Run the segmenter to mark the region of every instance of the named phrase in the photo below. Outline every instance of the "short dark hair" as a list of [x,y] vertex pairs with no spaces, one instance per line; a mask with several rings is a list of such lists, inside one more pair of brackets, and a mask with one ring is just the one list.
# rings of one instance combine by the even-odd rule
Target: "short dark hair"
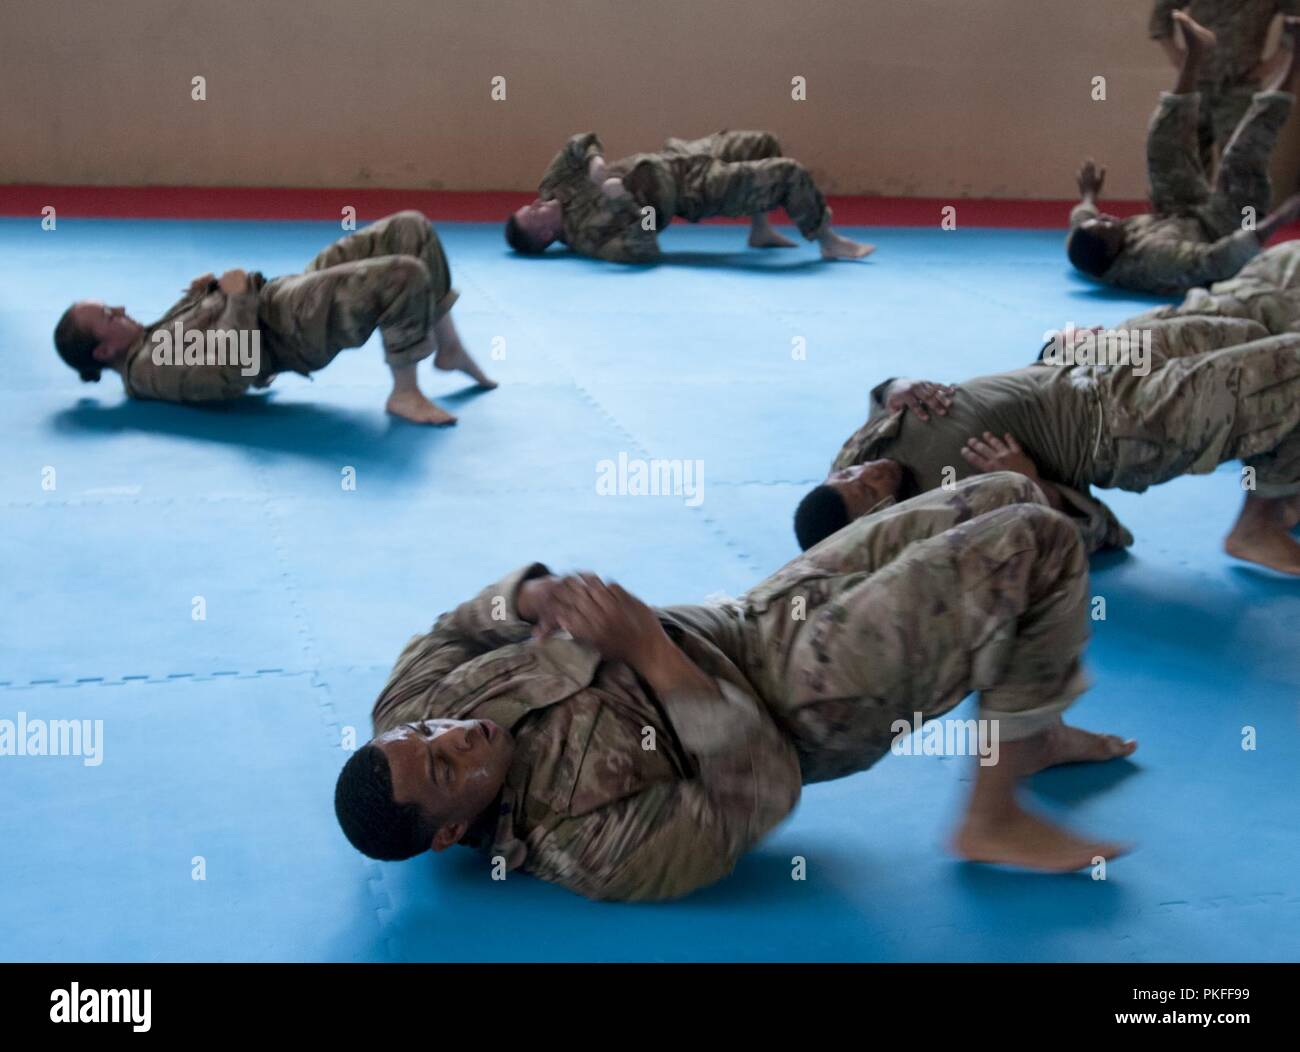
[[850,521],[846,505],[839,492],[827,484],[822,484],[812,489],[802,500],[795,511],[794,526],[796,536],[802,550],[807,550],[847,525]]
[[1117,254],[1107,242],[1093,230],[1080,226],[1071,231],[1067,244],[1067,250],[1070,261],[1077,269],[1095,278],[1100,278],[1106,273],[1114,262]]
[[93,353],[99,342],[94,336],[79,327],[73,313],[75,304],[65,311],[55,328],[54,341],[57,352],[67,365],[77,371],[82,382],[98,382],[101,377],[103,366],[94,358]]
[[505,228],[505,237],[507,242],[514,250],[523,254],[542,254],[551,242],[544,242],[526,229],[519,222],[513,213],[507,220]]
[[411,858],[428,849],[433,823],[426,819],[420,807],[414,803],[399,804],[394,801],[391,770],[387,756],[381,748],[371,743],[357,750],[346,762],[336,783],[335,813],[343,832],[354,847],[371,858],[387,861],[399,861]]

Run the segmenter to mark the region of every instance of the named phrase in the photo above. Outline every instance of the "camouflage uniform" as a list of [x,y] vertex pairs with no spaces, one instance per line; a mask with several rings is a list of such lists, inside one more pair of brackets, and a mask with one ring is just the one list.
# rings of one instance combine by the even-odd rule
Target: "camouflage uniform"
[[[1270,158],[1280,132],[1294,104],[1294,96],[1284,92],[1259,92],[1224,156],[1211,186],[1198,156],[1195,134],[1199,96],[1164,93],[1149,128],[1148,153],[1152,213],[1124,219],[1125,243],[1120,253],[1100,281],[1127,289],[1164,294],[1181,294],[1191,288],[1230,278],[1261,250],[1255,230],[1242,228],[1247,207],[1259,220],[1267,214],[1271,205]],[[1071,228],[1098,216],[1097,206],[1084,201],[1071,212]]]
[[1014,435],[1045,480],[1056,487],[1088,550],[1131,545],[1133,537],[1108,507],[1091,494],[1090,485],[1136,492],[1185,474],[1207,473],[1223,462],[1239,459],[1256,470],[1256,492],[1267,497],[1300,493],[1300,335],[1270,337],[1264,327],[1249,319],[1189,317],[1146,321],[1143,327],[1151,333],[1151,372],[1140,376],[1129,366],[1041,364],[962,383],[947,414],[922,422],[906,408],[890,413],[883,404],[889,380],[872,390],[870,419],[845,444],[833,463],[833,470],[888,457],[905,466],[914,485],[924,491],[944,484],[942,468],[955,480],[975,473],[959,452],[968,438],[985,432]]
[[1150,321],[1200,316],[1208,318],[1234,318],[1255,321],[1272,335],[1300,332],[1300,240],[1291,240],[1267,249],[1248,264],[1233,278],[1215,284],[1208,289],[1193,289],[1180,305],[1157,308],[1125,323],[1125,327],[1140,326]]
[[609,176],[621,178],[629,197],[611,199],[593,184],[586,170],[592,156],[602,153],[599,141],[593,134],[575,136],[552,164],[541,186],[541,197],[557,197],[564,207],[564,240],[577,251],[603,259],[631,262],[653,259],[658,253],[656,233],[677,216],[691,223],[714,216],[749,217],[783,207],[807,239],[817,239],[829,221],[829,209],[805,167],[781,154],[779,142],[769,132],[725,131],[697,140],[668,139],[660,152],[636,154],[608,165]]
[[1262,58],[1270,27],[1278,15],[1300,15],[1300,0],[1156,0],[1150,20],[1150,35],[1153,40],[1169,39],[1173,33],[1172,10],[1185,9],[1199,23],[1216,33],[1218,44],[1206,57],[1198,86],[1202,101],[1198,130],[1199,152],[1206,171],[1212,170],[1215,149],[1222,154],[1238,125],[1250,107],[1253,95],[1261,89],[1259,79],[1253,75]]
[[[292,371],[305,374],[325,367],[343,349],[364,345],[376,328],[381,329],[387,362],[396,366],[417,363],[436,351],[431,326],[451,309],[458,295],[450,286],[450,269],[436,233],[421,212],[409,211],[389,216],[333,243],[311,262],[304,273],[267,280],[259,273],[250,273],[250,291],[228,296],[212,282],[205,291],[183,297],[128,350],[123,377],[128,396],[190,403],[242,396],[250,386],[265,387],[277,372]],[[184,331],[260,331],[261,359],[257,374],[245,376],[239,363],[182,365],[154,362],[154,331],[173,333],[178,322]]]
[[534,642],[513,603],[521,581],[546,572],[539,564],[518,571],[439,619],[432,631],[409,642],[373,710],[376,735],[404,722],[433,718],[489,718],[513,732],[517,746],[497,805],[466,842],[517,868],[595,899],[651,900],[680,896],[728,875],[741,855],[794,808],[804,783],[867,768],[888,750],[894,720],[937,716],[979,689],[985,718],[1000,719],[1003,739],[1022,738],[1048,727],[1084,688],[1079,659],[1086,639],[1086,560],[1069,521],[1034,503],[1042,498],[1027,480],[1002,473],[903,504],[852,525],[735,602],[659,610],[661,622],[682,649],[718,685],[718,696],[654,696],[631,671],[566,638]]

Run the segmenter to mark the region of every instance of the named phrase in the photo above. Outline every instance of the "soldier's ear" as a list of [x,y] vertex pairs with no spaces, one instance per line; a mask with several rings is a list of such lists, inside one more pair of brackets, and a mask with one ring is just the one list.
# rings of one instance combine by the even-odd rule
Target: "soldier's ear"
[[430,843],[430,851],[441,852],[457,843],[468,829],[468,824],[462,820],[457,822],[443,824],[437,829]]
[[95,346],[91,353],[93,358],[97,361],[103,363],[111,363],[113,356],[113,351],[101,342]]

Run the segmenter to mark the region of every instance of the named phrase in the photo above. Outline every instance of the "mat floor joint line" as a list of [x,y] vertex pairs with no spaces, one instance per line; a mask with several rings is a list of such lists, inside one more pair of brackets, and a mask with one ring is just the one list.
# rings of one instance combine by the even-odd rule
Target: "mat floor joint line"
[[40,677],[21,681],[14,679],[0,679],[0,689],[16,691],[48,686],[62,688],[90,686],[120,686],[130,684],[156,685],[195,682],[209,682],[221,679],[256,679],[310,676],[315,674],[313,669],[277,669],[251,671],[229,670],[224,669],[211,671],[108,675],[102,676],[82,676],[66,679]]

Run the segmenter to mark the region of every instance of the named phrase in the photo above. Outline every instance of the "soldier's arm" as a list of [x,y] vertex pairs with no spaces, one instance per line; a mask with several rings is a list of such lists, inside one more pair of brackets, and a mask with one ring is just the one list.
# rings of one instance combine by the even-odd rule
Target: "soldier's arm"
[[609,262],[640,263],[653,262],[659,258],[660,252],[655,231],[643,229],[639,218],[629,223],[623,231],[601,244],[595,253],[596,257]]
[[901,413],[873,412],[864,425],[846,440],[832,463],[832,470],[837,470],[863,463],[873,458],[881,441],[897,435],[900,429]]
[[1071,230],[1088,220],[1096,218],[1100,213],[1098,205],[1105,180],[1106,170],[1105,166],[1099,166],[1090,157],[1080,168],[1076,178],[1081,200],[1073,209],[1070,216],[1070,224]]
[[1209,285],[1234,276],[1242,267],[1259,253],[1263,242],[1272,231],[1266,232],[1266,221],[1256,230],[1239,230],[1210,244],[1184,242],[1174,245],[1172,257],[1168,262],[1170,275],[1182,280],[1170,282],[1171,287],[1186,288]]
[[[157,328],[173,346],[171,361],[154,359],[160,345],[153,340],[128,367],[127,390],[131,397],[188,403],[223,401],[238,397],[246,391],[251,379],[241,374],[241,363],[184,365],[182,360],[188,333],[196,329],[206,332],[250,332],[258,327],[258,296],[249,277],[241,272],[229,272],[241,276],[237,283],[233,278],[224,288],[216,287],[196,297],[188,295],[169,311]],[[205,336],[204,349],[209,345]]]
[[589,132],[572,136],[552,161],[542,179],[539,190],[542,196],[549,196],[557,186],[576,178],[588,179],[592,159],[603,156],[603,147],[596,133]]
[[661,705],[695,767],[694,776],[660,784],[587,815],[563,823],[543,840],[528,862],[531,873],[597,900],[649,901],[676,898],[721,879],[730,873],[741,856],[793,809],[800,795],[801,779],[794,748],[753,698],[724,681],[710,681],[709,687],[686,688],[659,694]]
[[901,378],[895,378],[872,390],[872,408],[873,414],[880,409],[891,413],[900,411],[905,408],[910,409],[921,421],[929,421],[931,411],[938,416],[946,415],[956,391],[955,386],[940,384],[932,381]]
[[544,565],[535,563],[519,569],[484,589],[475,597],[439,617],[430,632],[411,639],[403,650],[372,710],[372,720],[377,734],[410,718],[410,710],[449,673],[462,664],[492,650],[528,639],[533,627],[518,607],[523,584],[550,573]]
[[1065,505],[1057,485],[1041,477],[1036,463],[1022,448],[1014,436],[1008,433],[1001,438],[987,431],[981,436],[972,436],[960,450],[961,456],[978,471],[987,473],[1005,471],[1014,472],[1032,480],[1038,487],[1051,507],[1058,511],[1065,511]]

